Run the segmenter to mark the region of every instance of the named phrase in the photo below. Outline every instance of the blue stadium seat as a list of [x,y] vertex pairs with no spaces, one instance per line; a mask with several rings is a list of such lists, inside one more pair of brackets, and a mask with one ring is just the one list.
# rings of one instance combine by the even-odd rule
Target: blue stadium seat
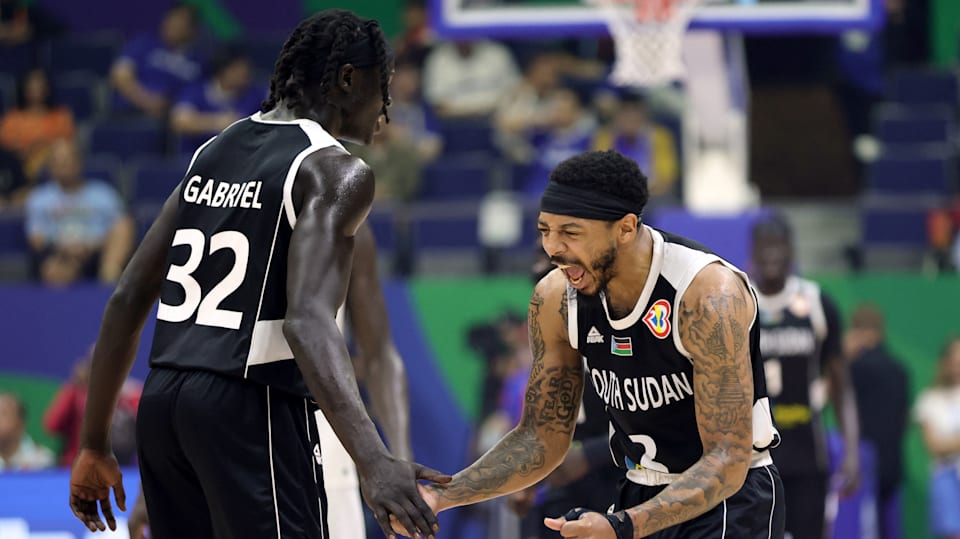
[[890,152],[870,163],[867,176],[868,190],[874,193],[899,194],[947,194],[954,189],[955,183],[953,166],[954,161],[950,155],[938,151],[936,152]]
[[445,154],[449,155],[467,152],[484,152],[495,155],[496,151],[493,141],[493,128],[488,120],[441,120],[439,128],[443,141]]
[[143,158],[137,160],[132,164],[131,185],[131,200],[137,204],[162,204],[184,177],[189,160],[184,158]]
[[416,250],[471,248],[480,248],[478,233],[478,220],[476,210],[463,214],[435,217],[422,217],[413,221],[413,236]]
[[462,156],[445,156],[424,168],[421,189],[420,198],[426,200],[473,199],[482,197],[489,189],[490,170],[495,164],[491,159],[479,157],[475,155]]
[[76,76],[71,76],[55,81],[57,99],[72,111],[75,120],[80,121],[88,120],[100,112],[97,100],[94,94],[98,86],[99,82],[96,77],[80,74]]
[[956,73],[943,70],[913,70],[907,69],[894,73],[889,83],[888,92],[890,100],[903,104],[944,104],[955,107],[960,103],[960,90]]
[[908,145],[938,143],[949,143],[954,140],[956,131],[956,123],[954,117],[955,109],[946,105],[940,106],[934,105],[928,106],[908,107],[897,105],[886,105],[876,109],[873,115],[873,132],[880,142],[886,146],[897,145]]
[[62,73],[70,71],[86,71],[101,77],[106,77],[118,53],[121,41],[118,35],[111,33],[98,33],[96,34],[82,34],[68,36],[57,40],[50,45],[50,53],[49,64],[53,73]]
[[863,241],[866,246],[888,246],[921,247],[928,243],[926,223],[928,210],[921,208],[868,207],[863,210],[861,215],[863,231]]
[[25,233],[23,215],[20,213],[1,212],[0,215],[0,255],[28,253],[28,248]]
[[109,183],[123,193],[128,189],[123,179],[123,163],[113,155],[94,154],[86,157],[84,161],[84,175],[89,179],[98,179]]
[[157,155],[161,153],[164,145],[165,129],[159,122],[145,120],[125,120],[123,121],[107,121],[95,126],[90,133],[90,153],[98,153],[111,154],[123,159],[139,155]]

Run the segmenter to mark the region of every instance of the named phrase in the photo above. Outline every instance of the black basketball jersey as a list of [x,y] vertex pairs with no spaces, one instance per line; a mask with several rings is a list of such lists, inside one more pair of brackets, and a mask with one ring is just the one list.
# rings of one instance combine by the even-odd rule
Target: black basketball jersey
[[823,345],[828,333],[828,327],[820,290],[816,283],[791,275],[780,293],[770,296],[758,294],[761,351],[763,355],[767,386],[776,425],[783,437],[783,441],[774,453],[779,467],[784,474],[799,473],[826,472],[828,464],[827,447],[821,413],[826,400],[826,386],[821,376],[822,368]]
[[[206,370],[261,383],[304,396],[310,396],[282,330],[286,309],[288,248],[296,216],[291,194],[300,163],[311,153],[330,146],[343,147],[316,122],[304,119],[288,122],[265,121],[259,113],[235,123],[197,150],[182,182],[177,217],[177,228],[167,259],[166,281],[162,285],[150,366]],[[317,271],[322,271],[323,261],[317,260]]]
[[[677,329],[678,305],[685,291],[696,275],[709,263],[720,262],[748,280],[743,273],[695,242],[650,228],[653,239],[653,254],[649,275],[640,298],[632,312],[618,321],[610,318],[603,294],[593,297],[582,295],[568,285],[569,331],[572,344],[586,359],[590,384],[605,403],[610,423],[610,444],[612,455],[617,465],[628,470],[628,477],[644,484],[640,472],[647,470],[668,474],[681,473],[701,458],[703,451],[695,415],[692,358],[683,347]],[[754,466],[772,463],[767,450],[778,438],[772,425],[760,357],[758,328],[754,324],[749,331],[754,383],[753,435],[754,439]]]

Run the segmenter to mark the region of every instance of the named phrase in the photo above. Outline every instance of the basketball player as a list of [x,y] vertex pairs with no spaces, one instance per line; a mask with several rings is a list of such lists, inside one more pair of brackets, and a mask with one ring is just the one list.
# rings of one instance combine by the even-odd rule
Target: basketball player
[[828,479],[828,447],[821,412],[828,395],[836,410],[845,450],[838,477],[843,496],[856,490],[858,482],[858,422],[856,404],[848,372],[848,366],[843,357],[840,317],[834,304],[816,284],[792,274],[794,266],[792,234],[789,224],[782,215],[774,214],[757,222],[752,229],[752,262],[755,287],[758,291],[760,343],[774,418],[784,440],[773,453],[784,482],[787,506],[786,531],[795,539],[822,539],[827,529],[825,514],[830,487]]
[[[385,302],[377,273],[376,248],[374,236],[368,224],[364,223],[357,231],[350,279],[345,308],[359,353],[353,357],[358,380],[368,388],[371,409],[386,437],[393,455],[398,458],[410,460],[412,453],[409,434],[409,407],[404,366],[390,334]],[[330,536],[340,539],[362,539],[366,537],[365,522],[359,492],[356,468],[351,458],[337,438],[323,415],[318,412],[324,486],[328,504],[327,525]],[[137,500],[128,522],[131,539],[145,538],[143,530],[149,524],[142,494]]]
[[315,411],[320,408],[357,466],[364,498],[390,537],[390,515],[426,537],[438,529],[435,515],[417,493],[416,478],[447,479],[416,464],[396,459],[387,451],[361,401],[352,366],[335,315],[346,297],[355,233],[367,215],[375,192],[371,169],[343,149],[337,138],[369,143],[386,113],[391,62],[380,25],[342,10],[326,10],[308,18],[292,32],[277,61],[264,111],[237,122],[197,149],[180,186],[175,189],[130,262],[106,308],[94,355],[80,450],[71,477],[71,508],[91,531],[116,528],[108,491],[113,488],[119,509],[126,507],[120,475],[107,434],[118,391],[132,364],[140,331],[154,301],[160,300],[148,375],[138,413],[139,464],[153,538],[195,537],[328,537],[323,514],[326,502],[320,482]]
[[582,395],[584,375],[606,404],[611,429],[610,450],[625,476],[612,514],[605,514],[573,508],[562,517],[545,519],[545,525],[564,536],[583,539],[684,538],[778,538],[783,536],[783,489],[768,449],[778,438],[772,424],[762,375],[755,299],[745,274],[694,242],[643,225],[640,218],[648,198],[647,179],[635,163],[614,151],[585,153],[558,164],[541,199],[539,226],[545,250],[557,268],[537,284],[529,307],[529,333],[534,357],[521,422],[482,457],[446,484],[420,488],[435,511],[512,493],[540,480],[558,465],[569,448]]

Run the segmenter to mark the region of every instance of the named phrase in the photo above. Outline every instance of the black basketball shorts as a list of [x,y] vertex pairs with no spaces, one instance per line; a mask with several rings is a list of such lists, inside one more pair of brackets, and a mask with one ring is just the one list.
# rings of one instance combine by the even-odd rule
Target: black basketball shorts
[[[663,530],[647,537],[655,539],[784,539],[784,493],[779,474],[774,464],[750,469],[744,484],[740,490],[720,504],[697,518]],[[620,510],[638,505],[652,498],[663,490],[666,486],[645,486],[636,484],[628,480],[623,480],[615,509]]]
[[137,420],[138,451],[142,485],[150,521],[151,536],[156,539],[327,538],[325,527],[325,499],[322,484],[317,428],[314,418],[315,406],[307,399],[276,391],[266,386],[203,371],[152,369],[145,383]]

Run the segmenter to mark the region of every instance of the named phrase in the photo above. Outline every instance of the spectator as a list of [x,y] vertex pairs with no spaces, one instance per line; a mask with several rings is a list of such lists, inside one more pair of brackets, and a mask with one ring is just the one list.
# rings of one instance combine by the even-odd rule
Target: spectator
[[402,14],[403,31],[396,41],[395,51],[398,57],[405,57],[414,62],[418,67],[422,65],[434,41],[434,34],[431,28],[425,0],[406,0]]
[[411,201],[416,195],[421,183],[421,174],[424,161],[418,152],[418,148],[405,129],[391,123],[383,125],[380,132],[370,145],[362,146],[351,146],[350,151],[365,161],[375,173],[377,179],[376,200],[402,203]]
[[[70,380],[62,385],[47,408],[44,418],[44,426],[47,431],[61,440],[63,449],[59,461],[60,466],[71,466],[79,450],[79,437],[86,403],[92,348],[76,363]],[[140,383],[129,379],[123,387],[111,427],[111,440],[114,452],[121,465],[132,465],[135,461],[136,450],[135,441],[135,419],[142,387]]]
[[26,409],[22,401],[14,395],[7,393],[0,393],[0,471],[21,471],[43,469],[54,465],[54,455],[50,450],[35,443],[26,432]]
[[35,179],[45,164],[51,147],[56,140],[74,137],[75,128],[72,113],[67,107],[56,104],[48,75],[43,69],[33,69],[18,80],[16,94],[16,105],[7,112],[0,120],[0,145],[18,154],[23,163],[24,171],[28,178]]
[[960,476],[957,471],[960,466],[960,338],[952,338],[947,344],[940,357],[936,379],[933,386],[923,391],[918,397],[915,410],[916,418],[922,429],[923,439],[932,459],[932,473],[930,483],[929,507],[930,527],[934,534],[945,539],[960,539]]
[[38,7],[32,2],[25,2],[21,0],[0,0],[0,47],[10,47],[44,40],[56,37],[63,33],[64,27],[62,23]]
[[891,355],[885,344],[885,325],[882,313],[873,305],[864,304],[857,307],[852,316],[851,323],[844,342],[845,355],[851,363],[850,372],[858,407],[861,438],[872,443],[877,453],[878,493],[877,507],[878,539],[899,539],[902,535],[901,517],[902,503],[900,495],[903,481],[903,442],[909,414],[909,376],[901,362]]
[[89,360],[91,349],[88,354],[79,360],[74,366],[71,379],[62,385],[54,396],[44,415],[44,426],[48,433],[59,438],[62,444],[62,449],[59,461],[60,466],[70,466],[76,457],[79,449],[79,437],[86,401],[86,396],[90,367]]
[[498,102],[515,83],[519,77],[514,61],[509,51],[504,45],[491,41],[482,40],[443,43],[434,48],[427,57],[424,72],[424,88],[426,101],[438,115],[445,118],[468,117],[484,117],[492,114]]
[[534,158],[533,169],[524,190],[529,198],[539,199],[549,179],[550,172],[562,161],[589,149],[595,121],[591,115],[584,111],[578,95],[573,91],[564,89],[558,92],[548,113],[547,130],[544,134],[534,136],[531,142],[534,149]]
[[26,227],[29,244],[33,254],[36,274],[45,284],[64,285],[78,280],[99,278],[101,282],[114,282],[118,279],[132,248],[134,232],[133,220],[124,213],[122,201],[114,189],[106,183],[97,180],[89,181],[83,177],[81,158],[75,142],[70,140],[60,140],[52,147],[50,159],[50,171],[51,181],[33,190],[27,198]]
[[559,77],[555,57],[547,54],[541,54],[534,57],[527,67],[524,77],[499,102],[493,119],[498,143],[505,153],[515,161],[522,162],[529,161],[532,157],[533,148],[528,144],[533,137],[547,129],[550,121],[550,112],[559,91]]
[[266,96],[266,89],[252,83],[252,67],[249,57],[237,47],[230,46],[224,48],[215,55],[210,66],[211,78],[189,85],[180,96],[171,113],[171,126],[173,131],[181,136],[180,152],[192,154],[199,146],[234,122],[259,110],[261,103]]
[[642,170],[648,175],[651,199],[676,197],[676,182],[678,174],[678,159],[675,142],[671,133],[666,129],[651,123],[645,101],[640,95],[626,95],[620,99],[619,105],[612,120],[610,128],[598,130],[593,142],[593,150],[616,150],[637,162]]
[[420,87],[421,71],[413,62],[399,59],[396,64],[391,87],[390,128],[397,128],[396,132],[400,137],[408,138],[415,147],[417,154],[423,162],[433,161],[439,155],[442,148],[442,141],[439,135],[430,125],[428,112],[423,102]]
[[164,117],[172,100],[189,84],[198,80],[201,74],[201,64],[192,48],[196,32],[196,10],[190,5],[176,5],[165,14],[158,35],[146,35],[137,38],[128,43],[112,67],[110,78],[116,92],[113,103],[114,111],[122,115],[141,114],[156,118]]

